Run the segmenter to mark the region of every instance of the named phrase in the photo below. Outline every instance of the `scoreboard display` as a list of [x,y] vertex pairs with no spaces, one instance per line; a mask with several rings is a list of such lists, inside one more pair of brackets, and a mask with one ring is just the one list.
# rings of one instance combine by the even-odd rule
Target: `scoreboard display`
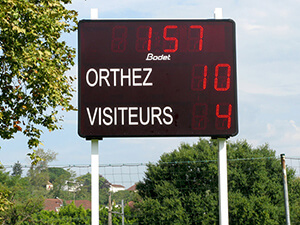
[[81,137],[89,138],[118,137],[193,136],[230,137],[238,134],[237,95],[235,22],[231,20],[81,20],[79,24],[79,67],[78,132]]

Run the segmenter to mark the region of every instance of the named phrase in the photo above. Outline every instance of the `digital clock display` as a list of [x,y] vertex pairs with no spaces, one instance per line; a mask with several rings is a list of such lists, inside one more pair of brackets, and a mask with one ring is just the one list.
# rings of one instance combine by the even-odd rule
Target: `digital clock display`
[[237,108],[235,23],[231,20],[84,20],[79,22],[79,111],[78,115],[79,135],[86,138],[119,137],[170,136],[198,136],[229,137],[238,134]]

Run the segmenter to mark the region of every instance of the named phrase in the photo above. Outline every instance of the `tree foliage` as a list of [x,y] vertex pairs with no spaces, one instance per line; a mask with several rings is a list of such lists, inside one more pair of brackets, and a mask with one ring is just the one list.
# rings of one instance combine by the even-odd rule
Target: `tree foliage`
[[[125,206],[124,207],[124,215],[125,213],[124,219],[124,223],[128,225],[134,224],[138,224],[136,216],[133,210],[127,205]],[[99,216],[99,223],[100,225],[104,225],[108,224],[108,209],[109,208],[101,206],[103,207],[100,207]],[[122,215],[114,213],[112,213],[112,224],[122,224]],[[122,209],[120,206],[113,205],[112,208],[112,212],[116,212],[121,213]]]
[[14,164],[13,169],[12,177],[13,176],[21,176],[23,171],[22,168],[22,166],[19,161],[18,162]]
[[62,179],[66,180],[70,179],[72,175],[71,172],[66,170],[62,168],[50,167],[51,168],[47,168],[47,171],[49,175],[49,181],[52,183],[60,183],[58,182]]
[[31,169],[33,169],[39,172],[47,169],[49,163],[56,160],[56,157],[58,153],[54,152],[55,151],[49,150],[45,151],[44,149],[40,148],[36,149],[38,150],[34,150],[34,152],[36,155],[35,157],[40,159],[33,164],[32,162],[31,167]]
[[[157,164],[149,164],[147,168],[146,175],[143,182],[138,183],[137,188],[143,200],[135,205],[139,214],[139,224],[218,224],[218,173],[217,160],[218,150],[217,141],[200,139],[199,142],[191,146],[187,144],[182,144],[178,149],[170,153],[163,154]],[[257,148],[254,148],[244,141],[233,143],[227,143],[228,157],[228,180],[229,202],[229,216],[230,224],[284,224],[285,219],[284,214],[284,202],[280,160],[275,158],[275,151],[271,150],[268,145],[264,145]],[[294,223],[299,213],[299,192],[296,192],[300,187],[293,170],[288,169],[288,174],[289,186],[293,186],[293,190],[290,190],[290,206]]]
[[59,128],[58,123],[61,118],[58,115],[58,109],[75,110],[70,103],[72,96],[73,89],[71,85],[73,80],[73,76],[65,76],[64,74],[74,64],[75,50],[67,45],[60,38],[62,33],[68,33],[76,30],[77,24],[76,16],[77,12],[66,9],[64,4],[71,3],[71,0],[2,0],[0,4],[0,113],[0,138],[7,139],[13,138],[15,133],[22,132],[28,139],[28,144],[29,148],[38,146],[40,137],[42,132],[41,127],[44,127],[51,131]]
[[12,204],[11,200],[10,202],[11,191],[10,191],[6,188],[1,185],[0,186],[0,221],[2,221],[4,219],[2,213],[3,215],[3,212],[7,211]]
[[[3,170],[0,170],[0,224],[17,224],[21,225],[44,224],[71,224],[90,224],[91,218],[91,211],[82,207],[76,207],[74,203],[61,207],[58,213],[54,211],[49,211],[43,210],[44,199],[58,197],[65,200],[74,200],[74,193],[62,189],[62,185],[66,185],[66,183],[70,178],[83,185],[76,194],[76,200],[90,200],[91,196],[90,190],[91,186],[91,174],[89,173],[76,178],[72,177],[72,172],[59,168],[49,168],[44,170],[37,169],[32,173],[28,173],[26,177],[17,176],[13,176]],[[121,213],[121,208],[116,205],[121,203],[121,198],[125,200],[125,204],[129,201],[134,200],[133,193],[126,193],[130,191],[125,191],[119,194],[115,193],[113,199],[114,204],[113,211]],[[125,209],[125,224],[136,224],[137,220],[134,210],[126,204]],[[108,182],[104,177],[99,176],[100,190],[105,190],[102,201],[107,201],[108,197]],[[100,207],[100,217],[99,224],[107,224],[108,216],[108,210],[104,205]],[[48,178],[52,179],[54,186],[53,191],[47,191],[45,185]],[[113,214],[113,220],[114,224],[121,224],[122,217],[117,214]]]
[[50,178],[49,179],[49,174],[47,170],[48,166],[48,163],[54,161],[56,158],[57,153],[54,152],[50,150],[44,151],[44,150],[40,148],[34,152],[44,160],[41,160],[37,161],[35,165],[31,163],[31,166],[27,173],[30,184],[29,188],[37,194],[43,195],[45,191],[45,187],[47,184]]
[[43,199],[39,199],[38,198],[34,199],[29,199],[24,202],[19,202],[17,201],[10,205],[5,211],[4,215],[3,215],[1,220],[2,224],[12,224],[19,225],[23,224],[23,222],[31,219],[33,214],[36,213],[40,212],[43,208]]
[[125,203],[127,203],[134,200],[135,201],[139,200],[139,197],[137,193],[133,191],[125,190],[120,190],[122,191],[118,191],[114,193],[111,193],[111,197],[112,201],[116,203],[116,204],[120,204],[122,201],[123,199]]
[[28,219],[30,219],[33,214],[42,210],[43,206],[43,198],[36,193],[37,192],[33,193],[27,188],[31,185],[27,178],[23,178],[19,176],[10,176],[8,172],[0,171],[0,224],[21,224]]
[[36,213],[33,215],[31,220],[29,221],[24,222],[23,225],[39,224],[42,225],[54,224],[59,225],[82,225],[91,224],[91,211],[89,210],[85,210],[82,206],[78,207],[75,206],[74,202],[70,204],[61,208],[60,207],[59,213],[58,213],[54,211],[47,211],[43,210],[38,213]]

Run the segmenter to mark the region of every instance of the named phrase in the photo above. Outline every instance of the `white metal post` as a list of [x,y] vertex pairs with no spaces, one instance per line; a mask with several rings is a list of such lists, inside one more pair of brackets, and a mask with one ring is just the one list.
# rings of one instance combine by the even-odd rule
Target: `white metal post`
[[288,194],[288,189],[287,176],[286,167],[285,154],[281,154],[282,173],[283,179],[284,195],[285,206],[286,218],[286,224],[289,225],[291,224],[290,219],[289,201]]
[[[219,224],[222,225],[228,225],[229,223],[228,202],[228,188],[227,167],[227,156],[226,139],[224,138],[218,138],[218,172],[219,194]],[[222,13],[222,8],[215,8],[214,15],[214,19],[221,19],[223,18]]]
[[227,169],[227,156],[226,139],[224,138],[218,138],[218,149],[219,147],[218,156],[218,173],[219,193],[219,224],[222,225],[227,225],[229,224],[228,205],[228,190]]
[[[219,194],[219,224],[222,225],[228,225],[229,223],[228,201],[228,188],[227,167],[227,156],[226,139],[224,138],[218,138],[218,150],[219,148],[218,155],[218,172]],[[214,15],[214,19],[221,19],[223,18],[222,13],[222,8],[215,8]]]
[[121,203],[122,205],[122,225],[125,225],[125,221],[124,208],[124,201],[123,198]]
[[92,8],[91,11],[91,19],[98,19],[98,8]]
[[[90,224],[95,225],[99,225],[99,159],[98,140],[96,139],[92,139],[91,142],[91,207],[92,205],[91,214],[92,219]],[[91,19],[98,19],[98,10],[97,8],[93,8],[92,10],[91,8]]]
[[98,140],[93,139],[92,141],[91,139],[91,201],[92,207],[91,211],[92,219],[92,225],[99,225],[99,155],[98,144]]
[[223,18],[222,13],[222,8],[215,8],[214,15],[214,19],[222,19]]

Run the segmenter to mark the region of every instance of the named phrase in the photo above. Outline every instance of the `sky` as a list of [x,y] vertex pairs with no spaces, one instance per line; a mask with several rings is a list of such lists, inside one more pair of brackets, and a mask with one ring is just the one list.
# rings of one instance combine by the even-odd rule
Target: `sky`
[[[298,13],[300,6],[300,0],[267,0],[263,1],[257,0],[248,1],[242,0],[222,0],[217,1],[191,0],[112,0],[108,1],[96,0],[73,0],[72,4],[66,8],[78,11],[80,19],[90,19],[90,8],[99,8],[99,19],[104,18],[122,19],[133,18],[147,18],[151,19],[164,18],[171,18],[184,19],[188,18],[201,19],[213,19],[215,8],[222,8],[224,19],[232,19],[236,22],[237,58],[238,101],[239,127],[239,134],[228,141],[246,140],[255,147],[267,143],[278,155],[285,153],[287,157],[295,157],[300,156],[300,120],[299,116],[300,106],[300,81],[299,77],[300,43],[300,20]],[[179,138],[106,138],[99,142],[99,152],[100,164],[135,163],[156,162],[162,154],[174,150],[183,142],[192,144],[198,141],[198,137]],[[77,112],[70,112],[64,115],[63,130],[51,132],[45,131],[41,138],[43,144],[39,146],[46,150],[51,150],[58,153],[56,161],[51,164],[58,165],[65,165],[90,164],[91,150],[91,143],[77,135]],[[0,161],[5,165],[12,165],[18,160],[24,165],[29,165],[30,161],[26,158],[26,154],[32,151],[27,148],[27,140],[21,135],[17,135],[11,140],[0,140]],[[77,49],[77,32],[70,35],[62,35],[66,42]],[[67,73],[77,77],[77,60],[76,65]],[[77,93],[75,93],[72,102],[77,107]],[[73,84],[77,89],[77,83]]]

